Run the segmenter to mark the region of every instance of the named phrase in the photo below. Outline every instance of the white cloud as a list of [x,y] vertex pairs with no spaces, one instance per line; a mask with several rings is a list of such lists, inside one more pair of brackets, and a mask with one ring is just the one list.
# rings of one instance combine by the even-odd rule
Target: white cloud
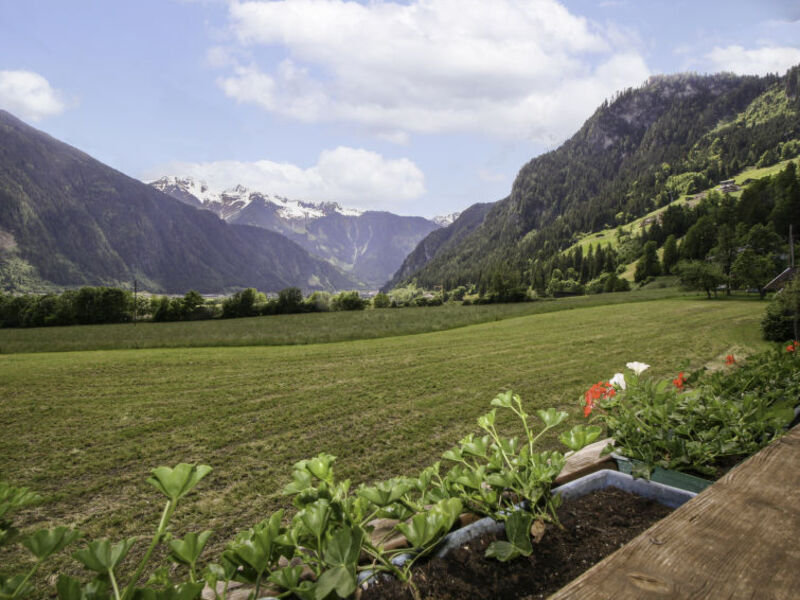
[[231,161],[218,161],[201,163],[175,162],[151,169],[143,175],[145,180],[152,180],[167,175],[188,176],[205,181],[213,188],[226,189],[239,184],[265,193],[282,195],[294,199],[317,201],[337,201],[348,207],[396,209],[404,203],[418,198],[425,193],[425,180],[423,172],[409,159],[387,159],[377,153],[362,149],[339,147],[321,152],[316,165],[305,169],[292,164],[261,160],[253,162]]
[[36,121],[49,116],[57,115],[64,111],[66,107],[58,92],[52,88],[47,80],[37,73],[23,70],[0,70],[0,107],[7,110],[20,118]]
[[731,45],[726,47],[716,47],[705,56],[712,64],[715,71],[728,71],[740,74],[749,74],[764,75],[768,73],[778,73],[782,75],[787,69],[796,64],[800,63],[800,48],[785,46],[781,47],[775,46],[766,46],[754,49],[746,49],[739,45]]
[[266,110],[307,122],[338,121],[361,125],[387,138],[405,142],[407,133],[474,132],[510,138],[525,138],[551,142],[569,135],[603,99],[619,89],[642,83],[650,75],[644,60],[624,39],[624,31],[609,25],[602,29],[573,14],[554,0],[414,0],[406,4],[378,0],[364,4],[342,0],[282,0],[266,2],[232,2],[229,7],[232,30],[241,48],[281,47],[281,62],[261,65],[256,59],[239,63],[217,80],[224,93],[238,101],[257,104]]

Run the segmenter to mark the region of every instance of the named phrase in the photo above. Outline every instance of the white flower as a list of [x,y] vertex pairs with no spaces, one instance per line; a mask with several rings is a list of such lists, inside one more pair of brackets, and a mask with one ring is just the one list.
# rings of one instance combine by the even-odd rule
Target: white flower
[[650,367],[650,365],[640,362],[627,362],[626,367],[634,371],[637,376],[639,375]]
[[625,378],[623,373],[616,373],[609,383],[614,386],[619,388],[622,390],[626,390],[626,383]]

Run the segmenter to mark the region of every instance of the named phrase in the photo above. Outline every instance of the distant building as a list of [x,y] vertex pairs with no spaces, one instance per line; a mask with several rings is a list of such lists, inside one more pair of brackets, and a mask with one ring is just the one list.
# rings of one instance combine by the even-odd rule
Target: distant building
[[796,267],[789,267],[764,286],[764,291],[777,291],[783,289],[794,277],[796,271]]
[[724,193],[732,193],[740,191],[741,187],[732,182],[734,181],[730,179],[730,182],[724,182],[718,186],[719,190]]

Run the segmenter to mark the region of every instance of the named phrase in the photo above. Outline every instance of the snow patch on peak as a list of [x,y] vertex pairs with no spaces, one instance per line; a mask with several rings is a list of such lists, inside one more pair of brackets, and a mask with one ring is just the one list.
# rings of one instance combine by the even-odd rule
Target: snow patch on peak
[[448,226],[454,222],[461,214],[461,212],[455,212],[445,215],[435,216],[429,219],[439,226],[444,227]]
[[204,207],[215,212],[228,221],[256,200],[266,205],[273,205],[280,218],[291,220],[314,220],[324,216],[337,213],[346,216],[360,216],[364,211],[351,208],[343,208],[336,202],[313,202],[291,199],[277,195],[273,195],[250,189],[240,184],[230,188],[221,189],[210,186],[207,182],[190,177],[166,176],[148,183],[154,187],[180,199],[185,199],[186,195],[193,197]]

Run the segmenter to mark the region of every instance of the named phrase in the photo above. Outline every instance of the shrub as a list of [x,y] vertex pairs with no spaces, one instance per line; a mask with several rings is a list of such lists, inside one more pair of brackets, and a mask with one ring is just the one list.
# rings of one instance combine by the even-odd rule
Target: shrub
[[315,291],[307,298],[305,302],[307,309],[311,312],[326,312],[330,310],[331,293],[323,291]]
[[365,299],[361,298],[360,294],[356,291],[351,291],[347,292],[341,292],[333,297],[331,301],[331,309],[335,311],[344,311],[361,310],[365,309],[369,301]]
[[391,303],[390,297],[385,293],[381,292],[376,294],[372,301],[373,307],[377,309],[384,308],[388,308]]
[[282,314],[287,314],[303,312],[303,295],[301,290],[296,287],[289,287],[281,290],[278,296],[276,308],[277,313]]
[[236,293],[223,301],[222,308],[222,318],[235,318],[256,316],[257,312],[255,306],[258,293],[254,288],[247,288]]

